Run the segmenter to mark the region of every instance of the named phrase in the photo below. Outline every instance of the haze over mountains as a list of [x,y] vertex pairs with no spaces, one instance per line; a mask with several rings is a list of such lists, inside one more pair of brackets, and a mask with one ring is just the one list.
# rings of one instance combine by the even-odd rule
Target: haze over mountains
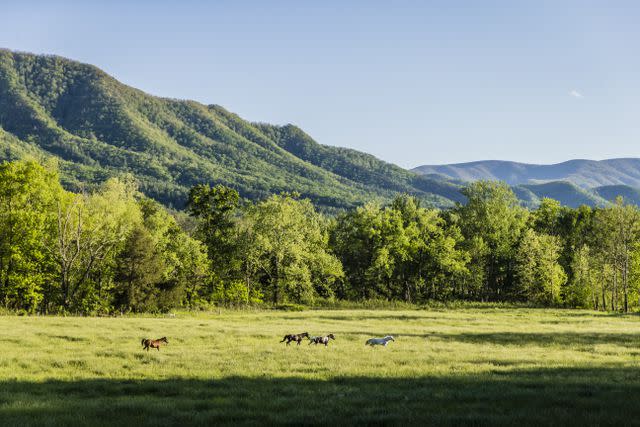
[[504,181],[511,185],[534,184],[546,183],[553,181],[566,181],[587,189],[612,185],[625,185],[633,187],[640,187],[640,158],[623,158],[597,161],[576,159],[556,164],[546,165],[531,164],[493,160],[444,165],[427,165],[416,167],[413,171],[427,176],[431,175],[442,176],[448,179],[464,181],[487,180],[499,180]]
[[355,150],[318,144],[302,130],[292,125],[281,126],[248,122],[218,105],[206,105],[193,101],[159,98],[122,84],[96,67],[55,56],[21,53],[0,49],[0,161],[28,157],[58,159],[64,184],[71,189],[95,185],[111,176],[132,174],[145,194],[169,206],[183,208],[190,186],[201,183],[223,184],[237,189],[244,198],[256,200],[274,193],[295,191],[310,199],[321,209],[331,211],[353,207],[369,201],[387,202],[399,193],[410,193],[431,206],[446,207],[465,200],[460,191],[465,182],[480,179],[498,179],[508,182],[525,205],[535,206],[542,197],[553,197],[570,206],[603,205],[620,193],[633,203],[640,203],[640,164],[639,159],[620,159],[598,162],[578,160],[548,166],[492,161],[440,166],[423,166],[410,171]]
[[640,158],[622,158],[597,161],[578,159],[550,165],[529,164],[507,161],[492,160],[443,165],[426,165],[417,167],[411,170],[431,178],[460,183],[471,182],[479,180],[498,180],[506,182],[511,185],[518,196],[526,205],[535,206],[543,196],[557,199],[567,206],[576,207],[582,204],[593,206],[603,205],[621,195],[629,203],[640,204]]

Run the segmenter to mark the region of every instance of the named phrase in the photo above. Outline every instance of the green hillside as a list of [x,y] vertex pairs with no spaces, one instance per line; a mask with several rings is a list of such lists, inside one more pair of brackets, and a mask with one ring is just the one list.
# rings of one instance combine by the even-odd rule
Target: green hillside
[[606,205],[606,200],[587,190],[582,189],[571,183],[563,181],[558,181],[541,184],[522,185],[520,187],[528,190],[540,199],[544,197],[558,200],[564,205],[575,208],[581,205],[598,206],[602,206]]
[[529,208],[533,208],[537,207],[540,203],[540,197],[533,192],[529,189],[523,186],[517,185],[519,186],[513,186],[512,189],[517,198],[521,201],[522,205],[523,205]]
[[237,189],[244,198],[257,199],[276,192],[297,191],[324,209],[343,209],[372,200],[386,201],[399,191],[414,194],[427,204],[445,206],[462,199],[455,185],[421,176],[357,151],[320,145],[298,128],[292,125],[276,126],[248,122],[219,106],[187,101],[154,97],[120,83],[96,67],[53,56],[36,55],[0,50],[0,159],[10,159],[30,155],[41,157],[54,156],[59,158],[65,184],[73,189],[82,183],[95,184],[111,176],[127,172],[135,175],[143,192],[167,205],[182,208],[189,188],[198,183],[223,184]]
[[610,186],[604,186],[598,187],[593,189],[594,193],[598,194],[599,196],[608,201],[614,201],[619,195],[623,198],[625,202],[631,204],[640,205],[640,191],[639,189],[623,185],[612,185]]

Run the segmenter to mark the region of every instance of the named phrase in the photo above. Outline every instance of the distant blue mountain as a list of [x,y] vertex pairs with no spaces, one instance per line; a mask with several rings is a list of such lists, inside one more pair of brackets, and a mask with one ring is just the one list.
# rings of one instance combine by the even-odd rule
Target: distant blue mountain
[[593,189],[593,192],[602,198],[609,201],[613,201],[616,197],[621,196],[626,202],[638,205],[640,205],[640,189],[622,185],[615,185],[611,186],[604,186]]
[[498,180],[507,182],[524,205],[534,207],[545,197],[556,199],[564,205],[574,207],[584,204],[591,206],[603,206],[620,195],[628,203],[640,205],[640,158],[622,158],[598,161],[578,159],[551,165],[540,165],[495,160],[445,165],[424,165],[411,170],[433,180],[439,179],[457,185],[479,180]]
[[598,161],[577,159],[550,165],[542,165],[493,160],[444,165],[427,165],[416,167],[413,171],[430,177],[441,176],[453,180],[463,181],[488,180],[499,180],[504,181],[511,185],[538,184],[556,181],[564,181],[572,183],[581,188],[590,189],[603,186],[622,185],[640,188],[640,158],[622,158]]

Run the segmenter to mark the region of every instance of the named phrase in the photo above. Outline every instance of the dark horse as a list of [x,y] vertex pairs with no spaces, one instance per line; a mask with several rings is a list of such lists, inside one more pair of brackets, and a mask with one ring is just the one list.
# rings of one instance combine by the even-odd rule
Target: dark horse
[[323,336],[309,338],[311,339],[310,340],[309,345],[313,343],[314,344],[323,344],[328,347],[328,343],[330,339],[335,340],[335,336],[332,334],[328,334],[327,336],[321,337]]
[[281,343],[286,341],[287,346],[288,345],[293,341],[297,342],[297,346],[298,344],[299,346],[303,338],[308,338],[309,336],[308,332],[303,332],[305,333],[295,334],[291,334],[285,335],[282,341],[280,341]]
[[155,348],[160,349],[161,343],[168,344],[168,341],[166,337],[163,337],[155,340],[147,339],[142,339],[141,344],[142,342],[143,349],[149,351],[149,348]]

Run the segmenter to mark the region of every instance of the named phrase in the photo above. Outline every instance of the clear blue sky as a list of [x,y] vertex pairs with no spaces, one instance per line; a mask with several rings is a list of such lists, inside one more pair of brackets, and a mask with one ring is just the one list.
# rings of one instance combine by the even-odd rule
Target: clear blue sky
[[640,157],[640,1],[631,1],[399,1],[191,1],[104,1],[4,1],[1,5],[0,47],[39,53],[57,54],[96,65],[125,83],[156,95],[219,104],[247,119],[280,124],[295,123],[321,143],[356,148],[405,167],[486,159],[500,159],[539,163],[557,162],[573,158]]

